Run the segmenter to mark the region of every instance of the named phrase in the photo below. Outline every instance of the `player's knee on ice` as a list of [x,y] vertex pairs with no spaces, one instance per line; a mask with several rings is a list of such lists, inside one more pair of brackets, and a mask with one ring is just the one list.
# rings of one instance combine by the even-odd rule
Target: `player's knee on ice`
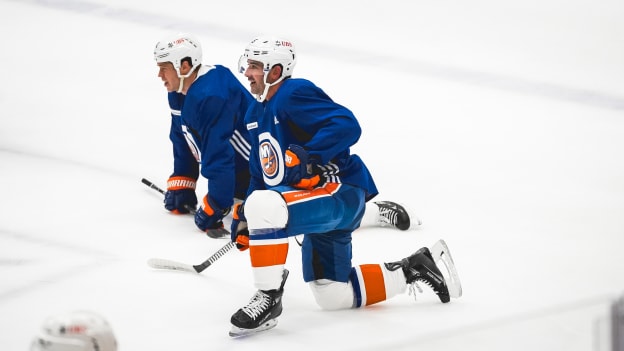
[[325,279],[321,279],[308,283],[311,289],[318,305],[325,310],[333,310],[348,309],[354,307],[354,300],[353,289],[350,283],[345,283],[333,281]]

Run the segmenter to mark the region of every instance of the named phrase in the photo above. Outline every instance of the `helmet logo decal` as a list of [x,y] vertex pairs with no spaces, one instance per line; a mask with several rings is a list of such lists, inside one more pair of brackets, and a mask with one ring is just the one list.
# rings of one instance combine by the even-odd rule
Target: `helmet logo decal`
[[66,326],[62,326],[59,333],[64,334],[66,333],[71,334],[84,334],[88,328],[84,325],[68,325]]
[[170,48],[176,45],[179,45],[185,42],[185,39],[183,38],[179,38],[175,40],[172,40],[174,41],[168,43],[168,47],[170,47]]

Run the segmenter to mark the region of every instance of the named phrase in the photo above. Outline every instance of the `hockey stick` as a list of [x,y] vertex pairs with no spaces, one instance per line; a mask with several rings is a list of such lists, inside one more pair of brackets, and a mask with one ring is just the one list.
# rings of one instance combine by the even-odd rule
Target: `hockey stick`
[[[214,229],[210,229],[206,230],[206,235],[212,238],[224,238],[229,236],[230,232],[224,228],[216,228]],[[142,183],[164,195],[166,192],[152,182],[142,177]],[[189,211],[191,214],[195,215],[196,209],[188,205],[184,205],[185,209]]]
[[[152,258],[147,261],[148,265],[154,268],[159,269],[179,270],[200,273],[220,258],[235,246],[235,243],[228,241],[229,242],[212,255],[206,260],[200,264],[196,265],[191,265],[171,260],[158,258]],[[211,232],[207,232],[207,235],[214,238],[222,238],[230,235],[229,231],[223,228],[219,228]],[[142,177],[142,183],[164,195],[165,191],[160,188],[152,182]],[[187,208],[191,213],[195,213],[195,209]]]
[[159,192],[164,195],[165,195],[165,191],[150,181],[144,178],[141,179],[142,183],[155,190]]
[[148,265],[156,269],[177,270],[191,272],[200,273],[207,268],[237,245],[233,242],[229,241],[227,244],[217,251],[206,260],[200,264],[196,265],[192,265],[184,263],[166,259],[152,258],[147,261]]

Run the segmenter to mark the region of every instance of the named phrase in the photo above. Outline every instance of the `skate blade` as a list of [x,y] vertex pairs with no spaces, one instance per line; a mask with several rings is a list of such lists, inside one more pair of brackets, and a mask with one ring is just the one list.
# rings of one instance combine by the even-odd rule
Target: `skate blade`
[[446,274],[443,273],[447,282],[448,287],[449,291],[449,295],[453,298],[458,298],[462,296],[462,289],[460,279],[448,247],[444,240],[439,240],[431,247],[430,251],[434,260],[436,264],[441,261],[443,262],[446,269]]
[[229,336],[234,338],[247,336],[274,328],[277,324],[277,319],[272,319],[265,322],[260,326],[256,328],[252,329],[248,329],[240,328],[233,326],[229,333]]

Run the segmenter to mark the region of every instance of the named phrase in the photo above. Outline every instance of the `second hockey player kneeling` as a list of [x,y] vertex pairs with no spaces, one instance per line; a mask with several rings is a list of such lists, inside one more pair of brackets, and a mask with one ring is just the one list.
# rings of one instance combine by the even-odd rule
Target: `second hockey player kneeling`
[[[251,137],[250,170],[252,180],[245,201],[236,209],[231,226],[232,239],[240,250],[248,249],[254,286],[258,290],[247,305],[237,310],[231,319],[232,327],[230,335],[239,336],[273,328],[282,312],[282,296],[287,275],[286,264],[291,237],[303,234],[301,257],[303,280],[308,283],[318,305],[325,310],[358,308],[382,302],[405,292],[408,286],[414,287],[419,282],[431,286],[443,303],[461,296],[461,285],[447,246],[442,240],[430,248],[422,248],[404,259],[386,264],[380,263],[352,265],[352,233],[361,226],[366,206],[379,193],[372,176],[361,157],[349,150],[361,137],[361,128],[353,112],[334,101],[309,80],[291,77],[297,60],[294,44],[284,38],[258,37],[249,44],[241,57],[239,72],[243,73],[258,101],[247,110],[245,120]],[[406,211],[389,203],[378,202],[377,206],[384,210],[382,221],[403,230],[410,228]]]

